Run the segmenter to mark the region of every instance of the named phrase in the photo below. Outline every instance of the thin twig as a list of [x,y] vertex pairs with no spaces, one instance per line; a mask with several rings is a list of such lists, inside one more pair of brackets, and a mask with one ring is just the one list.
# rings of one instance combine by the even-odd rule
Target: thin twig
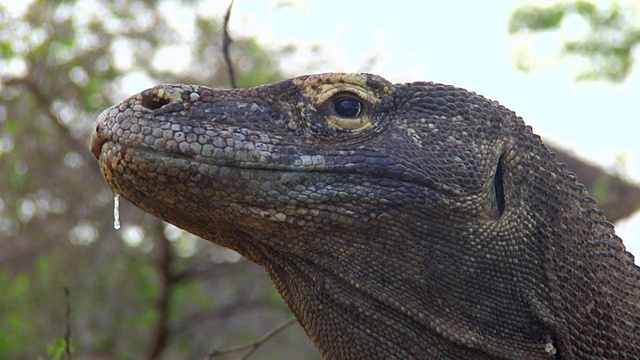
[[169,341],[169,312],[171,307],[172,293],[175,283],[172,270],[175,259],[171,244],[162,231],[163,226],[161,220],[156,220],[154,229],[158,240],[154,243],[159,247],[158,256],[154,265],[159,276],[158,292],[159,292],[156,302],[156,310],[158,317],[155,325],[152,331],[151,344],[147,355],[147,359],[157,359],[166,348]]
[[208,355],[208,360],[218,356],[244,351],[247,351],[240,356],[237,360],[246,360],[262,346],[268,341],[282,331],[296,322],[296,318],[291,318],[271,330],[265,334],[257,340],[249,343],[228,348],[219,350],[212,350]]
[[238,87],[232,62],[230,56],[229,51],[229,47],[233,41],[230,36],[228,27],[232,8],[233,4],[233,0],[231,0],[228,8],[224,18],[223,37],[223,53],[225,61],[227,65],[230,81],[231,87],[234,88]]
[[66,301],[66,311],[65,316],[66,328],[64,337],[65,343],[65,360],[72,360],[71,347],[71,312],[70,297],[70,293],[69,288],[65,286],[64,289]]

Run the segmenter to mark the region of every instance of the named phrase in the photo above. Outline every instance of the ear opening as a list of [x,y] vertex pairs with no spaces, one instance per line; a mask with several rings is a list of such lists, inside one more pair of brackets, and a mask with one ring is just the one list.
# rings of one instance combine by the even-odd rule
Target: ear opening
[[494,187],[494,191],[495,203],[497,207],[497,213],[498,217],[502,215],[504,211],[505,207],[504,185],[503,176],[503,157],[501,156],[498,162],[494,176],[494,181],[493,183]]

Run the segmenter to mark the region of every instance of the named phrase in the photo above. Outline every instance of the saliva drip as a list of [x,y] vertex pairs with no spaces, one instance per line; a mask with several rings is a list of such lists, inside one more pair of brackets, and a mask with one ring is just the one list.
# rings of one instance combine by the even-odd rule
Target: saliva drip
[[121,226],[120,219],[120,212],[119,208],[120,202],[120,195],[118,194],[114,194],[114,210],[113,208],[114,221],[113,226],[115,230],[119,230]]

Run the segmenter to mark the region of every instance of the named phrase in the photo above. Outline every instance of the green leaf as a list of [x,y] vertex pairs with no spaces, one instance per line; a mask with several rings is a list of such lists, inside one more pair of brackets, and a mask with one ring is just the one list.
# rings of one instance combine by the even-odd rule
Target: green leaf
[[580,14],[581,15],[585,15],[590,18],[594,18],[598,15],[597,8],[595,4],[589,1],[577,1],[575,5],[576,13]]
[[541,5],[532,5],[528,4],[517,7],[512,14],[508,26],[508,30],[510,34],[525,30],[530,30],[537,31],[555,29],[559,27],[565,15],[565,8],[560,5],[553,5],[549,6]]
[[[589,25],[586,33],[577,38],[562,39],[562,45],[557,54],[558,58],[586,60],[587,66],[575,75],[575,81],[594,81],[603,80],[616,83],[624,81],[632,71],[635,61],[633,49],[640,43],[640,26],[632,20],[639,10],[636,5],[631,4],[623,6],[614,1],[606,2],[594,2],[583,0],[559,2],[551,6],[535,5],[524,5],[515,9],[511,16],[508,29],[511,34],[524,30],[530,31],[534,33],[549,30],[554,30],[560,38],[563,34],[559,30],[563,20],[572,14],[577,15],[585,20]],[[514,59],[515,66],[520,70],[527,72],[533,70],[522,65],[524,64],[544,64],[536,61],[534,54],[517,53],[516,49]]]
[[57,339],[55,343],[47,345],[47,356],[51,358],[49,359],[56,360],[60,360],[65,358],[65,356],[67,344],[66,340],[62,339]]
[[0,54],[2,58],[7,59],[14,57],[15,55],[13,48],[9,42],[0,42]]

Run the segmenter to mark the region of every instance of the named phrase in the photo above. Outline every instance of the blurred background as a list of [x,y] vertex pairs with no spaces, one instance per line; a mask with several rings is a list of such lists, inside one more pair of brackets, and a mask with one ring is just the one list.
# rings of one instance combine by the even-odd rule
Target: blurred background
[[[229,2],[217,0],[115,1],[0,1],[0,359],[64,359],[66,339],[71,339],[73,356],[79,359],[204,359],[214,350],[255,340],[292,316],[262,269],[233,252],[201,240],[122,202],[120,231],[113,230],[112,197],[87,146],[95,118],[106,107],[157,83],[191,83],[228,88],[230,83],[222,55],[223,18]],[[640,205],[639,81],[636,68],[640,38],[639,1],[486,2],[466,1],[395,1],[383,4],[366,1],[235,1],[228,28],[234,40],[230,52],[240,88],[257,85],[300,74],[330,71],[363,71],[377,73],[394,82],[429,80],[461,86],[501,102],[524,118],[581,180],[600,204],[630,251],[640,255],[640,222],[634,214]],[[262,359],[321,358],[297,324],[267,342],[253,357]],[[236,359],[239,353],[214,358]]]

